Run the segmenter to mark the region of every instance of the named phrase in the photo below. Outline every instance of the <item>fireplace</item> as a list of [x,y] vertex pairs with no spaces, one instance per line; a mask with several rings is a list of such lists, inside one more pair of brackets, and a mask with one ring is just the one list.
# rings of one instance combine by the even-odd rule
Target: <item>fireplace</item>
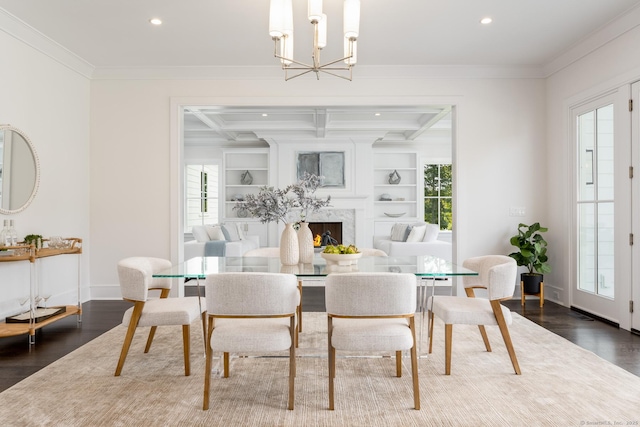
[[331,232],[331,237],[335,239],[339,243],[337,244],[342,244],[343,240],[342,231],[342,222],[310,222],[309,227],[313,234],[314,240],[318,234],[321,236],[327,231]]

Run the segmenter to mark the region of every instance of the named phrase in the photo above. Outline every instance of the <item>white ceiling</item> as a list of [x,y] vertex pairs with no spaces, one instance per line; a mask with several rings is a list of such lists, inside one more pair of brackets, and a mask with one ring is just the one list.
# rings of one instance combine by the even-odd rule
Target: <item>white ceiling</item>
[[[354,70],[354,79],[358,79],[358,70],[377,67],[436,66],[458,67],[463,66],[547,70],[562,57],[576,57],[566,54],[581,44],[594,48],[639,23],[624,21],[625,16],[637,16],[638,0],[412,0],[361,0],[360,35],[358,41],[358,64]],[[191,70],[201,67],[217,67],[231,74],[259,69],[278,70],[279,64],[273,56],[273,43],[268,34],[268,0],[0,0],[0,13],[35,29],[76,56],[94,70],[178,67]],[[429,106],[424,108],[268,108],[191,108],[185,115],[185,139],[191,143],[248,144],[263,143],[274,137],[313,139],[364,136],[383,142],[418,141],[424,137],[450,135],[451,118],[446,107]],[[328,47],[322,51],[323,62],[341,57],[342,0],[324,0],[324,10],[328,17]],[[310,59],[312,27],[306,19],[306,0],[294,0],[295,58],[307,63]],[[164,23],[157,28],[147,21],[153,17],[160,17]],[[486,15],[494,19],[488,27],[478,22]],[[603,31],[607,23],[619,29]],[[312,74],[300,78],[315,79]]]
[[[611,21],[638,5],[637,0],[362,0],[360,34],[358,42],[358,65],[453,65],[544,66]],[[268,16],[269,0],[0,0],[0,7],[28,24],[96,67],[225,66],[270,66],[276,64],[273,54],[273,45],[268,33]],[[328,45],[323,55],[328,59],[341,57],[342,0],[324,0],[324,9],[329,18]],[[311,26],[306,19],[306,0],[294,0],[296,57],[310,56]],[[147,22],[152,17],[160,17],[164,22],[159,28]],[[481,25],[478,20],[490,15],[494,22],[488,26]]]

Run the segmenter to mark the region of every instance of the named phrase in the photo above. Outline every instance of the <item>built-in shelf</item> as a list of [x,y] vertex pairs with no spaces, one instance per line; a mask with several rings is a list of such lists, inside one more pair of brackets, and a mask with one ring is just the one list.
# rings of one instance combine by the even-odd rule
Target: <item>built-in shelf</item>
[[[376,151],[374,155],[373,183],[374,215],[375,221],[415,221],[419,215],[421,199],[419,195],[421,191],[418,166],[418,152],[406,152]],[[400,182],[396,184],[389,183],[389,177],[395,171],[400,177]],[[395,214],[404,213],[401,217],[388,217],[385,213]],[[379,200],[384,195],[388,195],[391,200]]]

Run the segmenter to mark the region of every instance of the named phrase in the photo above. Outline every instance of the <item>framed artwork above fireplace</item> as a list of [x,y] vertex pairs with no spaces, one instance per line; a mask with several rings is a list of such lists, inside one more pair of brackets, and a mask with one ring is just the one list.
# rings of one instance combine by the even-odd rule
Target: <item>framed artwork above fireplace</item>
[[297,152],[297,177],[300,181],[306,172],[318,176],[324,177],[320,187],[345,188],[345,151],[323,151],[321,152]]

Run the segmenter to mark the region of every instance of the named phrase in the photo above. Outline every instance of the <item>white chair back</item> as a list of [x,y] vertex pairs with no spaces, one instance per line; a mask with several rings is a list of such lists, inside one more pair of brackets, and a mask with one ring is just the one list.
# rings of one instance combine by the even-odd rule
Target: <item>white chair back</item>
[[402,315],[415,313],[416,307],[417,285],[415,275],[406,273],[381,273],[350,273],[330,274],[326,277],[325,286],[325,301],[327,312],[334,315],[361,316],[375,316]]
[[156,272],[171,268],[171,262],[165,259],[149,257],[130,257],[119,261],[117,266],[121,292],[124,299],[135,301],[146,301],[148,297],[148,289],[171,289],[171,278],[153,278],[152,275]]
[[478,272],[479,276],[464,276],[463,283],[465,288],[474,287],[482,287],[487,289],[489,299],[492,300],[508,298],[512,297],[516,286],[517,264],[513,258],[502,255],[488,255],[466,259],[463,263],[464,267]]
[[236,316],[249,315],[281,315],[295,312],[300,300],[300,294],[298,289],[296,276],[291,274],[271,273],[236,272],[209,275],[205,281],[207,312],[213,315],[232,315]]

